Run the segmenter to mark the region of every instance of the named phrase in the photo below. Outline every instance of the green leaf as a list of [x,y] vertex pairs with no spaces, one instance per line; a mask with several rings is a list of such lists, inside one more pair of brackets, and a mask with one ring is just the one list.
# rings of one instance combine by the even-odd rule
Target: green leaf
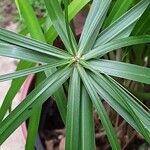
[[83,7],[87,5],[85,4],[89,4],[87,3],[91,1],[92,0],[73,0],[68,7],[68,17],[70,22],[75,16],[76,16],[78,12],[82,10],[82,8],[85,8]]
[[30,116],[28,128],[28,133],[26,141],[25,150],[34,150],[35,148],[35,144],[38,133],[38,130],[40,119],[42,107],[41,106],[37,106],[39,107],[34,108],[34,110],[31,117]]
[[150,4],[144,13],[138,21],[135,27],[132,32],[132,35],[136,35],[145,34],[149,32],[149,27],[150,23],[149,25],[150,19],[150,14],[149,16],[150,8]]
[[[131,105],[132,97],[131,99],[129,95],[120,88],[118,88],[118,86],[115,87],[114,85],[118,85],[115,82],[111,83],[109,82],[108,84],[108,80],[104,80],[104,79],[102,75],[95,71],[87,65],[86,64],[85,62],[84,65],[93,72],[99,77],[101,81],[103,80],[105,81],[100,85],[106,88],[108,91],[110,86],[113,94],[114,92],[115,94],[114,96],[117,101],[122,103],[125,107],[128,112],[129,112],[136,124],[139,129],[140,133],[145,137],[146,140],[150,142],[149,140],[150,138],[150,134],[148,126],[148,124],[150,124],[149,120],[150,116],[150,114],[147,114],[149,113],[143,110],[143,109],[138,106],[140,105],[136,105],[136,104],[135,102],[135,106],[132,103]],[[141,109],[135,109],[135,107],[138,107]],[[111,93],[111,91],[108,92]],[[115,96],[119,95],[118,96],[118,97]],[[140,118],[140,122],[139,120]]]
[[[149,118],[141,118],[144,116],[140,116],[142,115],[136,112],[140,110],[135,109],[137,110],[135,110],[131,104],[130,106],[130,103],[126,100],[127,98],[126,94],[124,94],[124,92],[117,90],[114,92],[119,95],[117,96],[121,97],[117,100],[121,100],[126,107],[128,111],[137,125],[140,131],[140,132],[149,143],[150,143],[150,132],[149,127],[148,127],[150,122],[146,120]],[[108,83],[110,87],[111,85],[112,89],[115,89],[115,85],[114,87],[113,84]],[[130,101],[132,100],[130,99],[129,99]],[[141,112],[144,113],[144,112],[145,111]]]
[[17,46],[23,48],[27,49],[31,51],[32,49],[32,52],[39,52],[43,54],[47,54],[47,55],[61,58],[65,58],[69,56],[70,55],[64,52],[60,49],[55,47],[48,44],[46,44],[42,42],[28,38],[21,35],[19,35],[15,33],[2,29],[0,29],[0,40]]
[[[33,110],[32,114],[29,119],[28,128],[28,132],[26,141],[25,150],[34,150],[36,139],[37,139],[38,131],[40,120],[42,108],[42,105],[38,105],[40,106],[35,107]],[[45,74],[43,76],[43,71],[42,73],[38,73],[35,78],[36,78],[35,85],[36,86],[42,82],[45,78],[45,76],[44,76]]]
[[85,71],[82,67],[78,65],[78,69],[83,82],[88,93],[91,99],[97,110],[99,116],[101,120],[102,124],[104,127],[106,131],[107,136],[113,150],[117,150],[121,149],[117,139],[117,137],[111,123],[106,111],[97,93],[94,89],[94,87],[89,77]]
[[[138,112],[138,116],[141,116],[142,115],[141,119],[144,123],[148,125],[150,122],[150,115],[146,110],[150,111],[145,105],[132,94],[117,82],[112,78],[109,76],[107,76],[107,77],[109,81],[109,82],[113,82],[113,85],[114,85],[119,89],[118,92],[122,91],[120,92],[124,93],[125,97],[124,97],[129,104],[132,105],[133,109],[134,107],[134,112],[135,110],[137,114]],[[98,78],[102,78],[104,76],[100,76],[100,74],[92,68],[86,63],[85,62],[81,62],[82,65],[93,72],[97,75],[101,77]],[[106,88],[109,88],[109,84],[108,87]],[[144,108],[147,110],[142,109]],[[112,84],[112,83],[108,83],[111,84]]]
[[[104,79],[102,75],[96,72],[91,68],[88,69],[92,70],[96,75],[98,75],[101,80],[104,80],[104,82],[103,83],[101,86],[103,86],[108,90],[109,90],[109,93],[113,94],[115,95],[113,95],[115,99],[119,102],[121,101],[126,109],[132,117],[136,124],[139,129],[140,133],[144,136],[147,141],[149,141],[150,137],[149,127],[148,127],[150,123],[148,123],[147,119],[143,118],[144,117],[140,115],[144,115],[143,114],[148,116],[148,117],[150,116],[146,114],[148,113],[141,112],[143,113],[141,114],[138,113],[139,109],[135,109],[134,110],[135,106],[133,107],[126,99],[127,97],[125,93],[124,95],[124,92],[119,90],[116,88],[115,88],[114,84],[111,83],[106,80],[105,81]],[[110,91],[109,89],[110,87],[111,89]],[[107,84],[107,85],[105,84],[106,82]],[[132,101],[132,99],[129,100]],[[128,97],[129,99],[129,96]]]
[[117,113],[118,111],[118,114],[124,118],[130,125],[138,131],[139,131],[138,127],[137,126],[134,122],[131,116],[121,104],[122,103],[120,103],[115,99],[111,95],[107,90],[107,88],[102,85],[103,83],[103,81],[98,77],[94,74],[92,73],[90,73],[91,78],[91,82],[93,83],[95,89],[98,93],[100,97],[106,101]]
[[114,5],[110,13],[109,12],[109,16],[106,18],[103,28],[109,27],[107,26],[109,25],[116,20],[128,10],[131,5],[134,1],[135,0],[117,0]]
[[89,62],[90,66],[94,69],[100,72],[101,73],[108,74],[106,75],[111,75],[113,76],[127,79],[140,82],[147,84],[150,84],[150,68],[143,67],[131,64],[120,62],[108,60],[104,60],[100,59],[102,60],[90,61]]
[[81,103],[81,120],[80,118],[81,124],[81,129],[80,133],[81,137],[81,149],[84,150],[94,150],[96,149],[95,144],[95,136],[94,125],[93,110],[93,106],[89,96],[84,86],[82,84]]
[[69,77],[72,70],[70,67],[66,67],[65,69],[61,69],[52,75],[47,78],[38,85],[24,100],[24,101],[13,110],[10,115],[7,116],[0,124],[0,146],[17,127],[30,116],[32,115],[33,109],[34,108],[39,105],[40,105],[50,97]]
[[110,41],[112,42],[107,42],[109,43],[96,47],[98,48],[93,49],[86,54],[82,56],[82,59],[86,60],[97,57],[101,57],[105,55],[107,53],[120,48],[133,45],[139,44],[150,43],[150,36],[148,35],[143,35],[141,36],[133,36],[125,38],[123,38]]
[[65,149],[68,150],[78,150],[80,146],[79,143],[79,138],[77,138],[79,135],[80,116],[80,77],[76,68],[75,66],[74,69],[74,70],[70,80],[69,86],[68,99],[67,110],[66,127],[66,140]]
[[13,58],[20,59],[32,62],[45,63],[49,63],[57,60],[56,58],[52,57],[48,56],[50,55],[40,53],[38,52],[28,50],[21,47],[16,47],[16,46],[4,43],[0,43],[0,56],[10,57]]
[[[52,1],[54,0],[44,0],[45,2],[45,4],[47,8],[48,13],[52,22],[54,27],[58,33],[61,38],[61,39],[66,47],[66,48],[70,54],[72,54],[76,51],[77,45],[76,46],[76,41],[70,29],[71,39],[72,43],[71,45],[71,43],[70,42],[67,29],[66,27],[65,18],[64,14],[58,1],[59,0]],[[72,48],[72,44],[73,44],[73,50]]]
[[[70,22],[80,10],[91,0],[73,0],[68,7],[68,18]],[[47,38],[48,43],[52,43],[57,36],[58,35],[53,26],[50,26],[46,33],[45,34],[46,40]]]
[[[141,1],[127,12],[118,19],[104,30],[100,33],[98,37],[96,42],[95,43],[94,48],[99,47],[97,46],[103,45],[114,39],[119,38],[127,37],[129,36],[136,22],[141,16],[150,3],[150,1],[148,0],[141,0]],[[126,30],[131,31],[127,33]],[[122,32],[126,32],[123,34],[122,36]],[[126,33],[128,34],[125,34]]]
[[[24,82],[26,78],[27,77],[23,77],[19,78],[17,80],[13,80],[9,89],[7,93],[0,109],[0,122],[2,121],[7,111],[11,106],[12,101],[16,94],[19,90],[21,86]],[[21,70],[25,68],[25,69],[28,68],[35,66],[32,64],[34,63],[30,63],[25,61],[21,61],[17,66],[17,70]]]
[[16,71],[13,73],[2,75],[0,77],[0,82],[14,79],[25,76],[36,73],[48,70],[49,69],[50,69],[60,66],[65,65],[70,62],[66,61],[63,60],[63,61],[60,60],[58,61],[52,62],[51,64],[43,65],[36,67],[34,67],[30,68],[17,71]]
[[128,103],[132,106],[134,110],[138,115],[142,121],[143,123],[144,121],[145,126],[147,126],[148,131],[149,129],[148,127],[150,123],[150,109],[147,107],[138,99],[126,89],[120,84],[113,79],[114,78],[108,77],[109,81],[111,82],[119,89],[118,92],[120,91],[125,95],[124,97]]
[[[28,7],[26,7],[22,6],[24,5],[24,2],[22,0],[18,0],[21,6],[20,5],[21,9],[19,10],[23,11],[21,13],[23,17],[24,18],[27,25],[28,30],[30,31],[30,35],[34,38],[39,40],[45,42],[45,39],[44,34],[36,34],[37,32],[42,33],[42,30],[40,26],[37,18],[32,7],[29,2],[30,1],[26,1],[27,5]],[[65,124],[66,112],[66,100],[67,102],[65,94],[63,90],[63,87],[61,87],[53,96],[55,97],[56,103],[60,112],[60,114]],[[54,69],[46,70],[45,73],[47,77],[49,76],[56,71],[56,68],[52,68]],[[26,16],[29,15],[31,15],[32,13],[32,18],[31,20],[30,16]],[[53,51],[57,51],[55,47],[54,46],[55,50]],[[30,8],[28,11],[28,8],[29,6]],[[36,28],[34,27],[39,26]],[[48,46],[50,45],[45,44]],[[30,10],[30,13],[29,11]]]
[[[134,101],[133,99],[128,97],[129,99],[127,100],[126,94],[125,96],[114,84],[113,84],[101,75],[100,74],[98,75],[97,76],[92,74],[92,76],[94,79],[98,84],[95,84],[95,87],[100,95],[101,96],[118,112],[121,112],[120,115],[124,117],[130,125],[134,127],[137,131],[144,135],[147,140],[148,140],[150,135],[148,130],[148,120],[146,124],[145,120],[143,118],[142,114],[137,114],[134,108],[128,101],[130,101],[135,103],[134,105],[138,106],[139,104],[135,102]],[[143,113],[145,113],[144,110]],[[106,88],[103,88],[104,87]],[[106,89],[108,90],[105,90]]]
[[31,26],[27,26],[27,28],[32,37],[36,38],[37,40],[42,41],[44,42],[45,40],[45,36],[44,38],[43,33],[38,21],[38,20],[33,10],[29,0],[24,1],[20,0],[15,0],[15,1],[17,5],[18,10],[21,16],[23,16],[23,18],[25,21],[27,25],[31,24],[29,25]]
[[[72,39],[72,36],[71,38],[72,35],[71,36],[72,33],[70,26],[69,19],[68,8],[69,4],[69,0],[63,0],[64,2],[64,9],[65,17],[65,21],[67,32],[68,37],[70,44],[71,48],[75,55],[76,49],[77,51],[77,46],[76,47],[74,50]],[[77,44],[76,42],[76,46]]]
[[79,48],[78,55],[80,56],[84,51],[88,51],[92,48],[94,43],[96,39],[98,34],[99,34],[100,27],[101,27],[103,22],[105,18],[109,7],[111,2],[111,0],[104,0],[106,1],[100,0],[93,0],[92,7],[91,5],[90,11],[88,15],[84,26],[83,29],[80,39],[79,44]]

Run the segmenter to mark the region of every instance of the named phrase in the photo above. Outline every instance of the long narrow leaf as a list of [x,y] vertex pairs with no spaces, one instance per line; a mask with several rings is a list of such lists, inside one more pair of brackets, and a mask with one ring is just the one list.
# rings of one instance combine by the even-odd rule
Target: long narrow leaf
[[86,54],[81,57],[86,60],[97,57],[101,57],[107,53],[117,49],[122,48],[128,46],[139,44],[150,43],[150,36],[148,35],[145,35],[141,36],[136,36],[118,39],[112,41],[106,44],[99,46],[96,48],[90,51]]
[[[124,107],[125,105],[126,110],[129,112],[136,124],[139,129],[139,130],[147,140],[148,141],[150,142],[149,139],[150,139],[150,135],[148,127],[149,121],[147,121],[146,117],[140,116],[144,114],[145,115],[150,116],[146,114],[148,113],[144,113],[146,112],[144,111],[143,110],[141,114],[137,113],[137,109],[135,110],[132,104],[131,106],[127,99],[127,97],[132,101],[130,97],[125,94],[124,94],[123,90],[118,89],[118,86],[117,88],[114,86],[115,85],[109,82],[108,84],[108,80],[104,79],[104,77],[100,74],[99,73],[94,71],[92,67],[91,69],[89,66],[89,69],[97,75],[101,81],[105,81],[102,83],[101,82],[101,86],[105,86],[106,89],[106,86],[108,91],[109,89],[109,93],[113,94],[114,92],[114,95],[113,95],[116,100],[118,100],[119,103],[121,99],[121,104],[122,102]],[[137,107],[139,106],[137,105],[136,105]],[[139,108],[138,111],[140,111]],[[140,117],[140,122],[139,120]]]
[[79,143],[79,137],[78,139],[79,134],[80,116],[80,77],[76,68],[75,66],[71,79],[70,80],[69,86],[68,99],[67,113],[66,124],[66,140],[65,149],[68,150],[78,150],[80,146]]
[[88,92],[89,96],[90,96],[92,101],[95,106],[100,117],[102,123],[106,131],[107,136],[113,150],[117,150],[121,149],[117,139],[117,137],[110,121],[106,111],[97,93],[94,89],[94,87],[89,78],[87,74],[83,68],[79,66],[78,65],[78,69],[83,82]]
[[[114,94],[113,97],[119,102],[121,101],[128,112],[129,112],[136,124],[139,129],[140,133],[143,134],[143,135],[148,142],[150,138],[149,134],[150,136],[148,129],[149,131],[149,124],[147,120],[141,116],[141,113],[140,116],[137,113],[138,110],[135,110],[131,104],[130,106],[130,103],[126,101],[126,95],[124,95],[124,92],[122,92],[115,88],[115,87],[111,82],[111,84],[107,82],[109,81],[105,80],[101,74],[99,74],[96,72],[91,68],[88,69],[92,70],[96,75],[98,75],[100,79],[104,81],[101,85],[101,86],[105,86],[106,89],[106,86],[108,91],[109,89],[109,93]],[[142,114],[144,113],[143,111]],[[140,117],[140,122],[139,120]]]
[[57,48],[53,46],[43,43],[39,41],[28,38],[17,34],[3,29],[0,29],[0,40],[17,46],[20,47],[22,47],[26,49],[38,52],[52,56],[57,56],[55,57],[60,56],[60,57],[67,56],[67,57],[70,55]]
[[[89,2],[91,1],[89,0],[74,0],[69,4],[68,9],[68,18],[70,22],[75,16],[75,14],[76,16],[78,12]],[[46,33],[45,34],[46,40],[47,38],[48,43],[52,43],[54,40],[58,35],[53,26],[50,26]]]
[[[144,126],[148,127],[148,121],[147,124],[144,120],[143,116],[135,114],[136,112],[133,113],[134,109],[132,106],[131,107],[127,101],[126,103],[126,97],[123,96],[121,92],[120,92],[108,81],[103,77],[101,75],[97,76],[92,74],[91,75],[97,83],[94,84],[97,91],[104,99],[106,101],[110,104],[110,106],[114,108],[117,112],[121,112],[119,114],[133,127],[139,132],[141,133],[143,132],[141,131],[146,129],[139,125],[139,121],[137,121],[140,119],[141,122],[144,122]],[[146,139],[149,139],[149,133],[148,135],[146,130],[146,132],[144,130],[143,134],[143,136],[144,134]],[[130,99],[129,101],[133,102],[131,101],[134,101]],[[138,105],[138,103],[135,103],[135,105]],[[136,117],[137,119],[135,119],[135,115],[136,115]],[[138,120],[137,116],[140,118]],[[105,90],[106,87],[107,90]],[[105,88],[103,88],[104,86]]]
[[[40,105],[38,106],[34,108],[33,107],[33,112],[29,119],[28,128],[28,132],[26,141],[25,150],[34,150],[35,144],[37,138],[39,126],[40,120],[42,109],[42,105]],[[36,76],[35,86],[36,86],[42,82],[45,78],[45,76],[43,76],[43,73],[38,73]]]
[[20,47],[16,47],[16,46],[4,43],[0,43],[0,56],[10,57],[13,58],[25,60],[30,62],[43,63],[50,63],[51,61],[58,60],[54,57],[50,57],[49,55],[40,53],[38,52],[28,50]]
[[101,98],[105,100],[115,111],[119,113],[119,115],[123,117],[132,127],[138,131],[139,131],[139,129],[135,123],[134,122],[131,116],[121,104],[116,101],[117,100],[113,98],[104,86],[101,86],[102,83],[100,78],[98,78],[92,73],[90,73],[91,78],[91,82],[92,82],[95,88],[95,89]]
[[114,5],[110,13],[109,12],[109,16],[106,18],[103,28],[106,28],[107,27],[113,22],[126,12],[134,1],[135,0],[117,0]]
[[104,0],[106,1],[100,0],[93,0],[93,1],[90,11],[88,15],[84,26],[83,29],[80,39],[79,44],[79,48],[78,55],[80,55],[85,51],[86,51],[90,50],[93,46],[94,43],[96,39],[98,34],[99,34],[100,27],[101,27],[104,20],[106,16],[109,6],[111,2],[111,0]]
[[150,8],[150,4],[146,10],[137,23],[135,27],[132,32],[132,35],[135,35],[146,34],[149,30],[150,14],[149,16]]
[[94,61],[90,61],[89,63],[94,69],[99,71],[100,72],[105,74],[114,76],[123,78],[136,81],[141,82],[146,84],[150,84],[150,68],[143,67],[131,64],[120,62],[108,60],[98,60]]
[[65,61],[56,61],[58,62],[54,62],[51,64],[43,65],[36,67],[34,67],[30,68],[17,71],[13,73],[2,75],[0,77],[0,82],[14,79],[25,76],[36,73],[40,72],[45,71],[48,69],[50,69],[60,66],[65,65],[69,62]]
[[46,102],[47,98],[53,94],[68,78],[69,77],[72,70],[72,69],[67,67],[67,68],[59,70],[54,74],[46,79],[40,84],[37,87],[37,88],[32,91],[16,109],[12,111],[10,115],[0,123],[1,128],[0,129],[0,145],[4,142],[11,133],[24,121],[31,115],[32,115],[33,109],[34,108],[38,105],[41,105],[45,100]]
[[[141,116],[142,115],[136,112],[138,111],[134,109],[132,105],[130,105],[130,103],[126,101],[126,97],[127,98],[125,94],[124,96],[124,92],[122,92],[116,89],[114,85],[113,87],[113,84],[108,83],[114,91],[116,94],[117,95],[120,97],[118,100],[121,100],[127,109],[130,114],[133,118],[139,129],[141,134],[145,137],[145,138],[150,144],[150,133],[148,125],[148,120],[147,122],[146,118],[142,118]],[[116,90],[116,91],[114,90],[115,88]],[[105,81],[107,81],[106,79]],[[131,102],[131,99],[130,100]]]
[[93,111],[93,105],[87,92],[84,86],[82,84],[81,103],[81,126],[80,130],[81,134],[80,132],[81,138],[81,149],[84,150],[92,150],[90,149],[94,150],[96,149],[95,144],[94,124]]
[[[35,33],[39,33],[37,32],[42,33],[42,30],[40,26],[37,18],[31,5],[28,0],[25,2],[21,0],[17,0],[19,5],[20,10],[23,18],[24,18],[27,25],[27,27],[30,32],[31,37],[37,39],[41,41],[46,42],[45,39],[44,34],[37,34]],[[60,114],[65,124],[66,110],[66,100],[67,102],[65,94],[63,90],[63,87],[61,87],[54,95],[56,102],[57,105],[60,112]],[[52,68],[54,69],[46,70],[45,73],[47,77],[54,73],[56,70],[56,68]],[[28,7],[24,7],[25,3],[27,6]],[[55,52],[57,51],[55,47]],[[28,8],[29,6],[30,8],[29,10]],[[50,45],[45,44],[48,46]],[[32,16],[29,15],[33,14],[32,15]],[[37,29],[36,27],[37,25]],[[30,10],[30,13],[29,11]]]
[[[125,100],[129,102],[128,103],[134,108],[134,111],[139,115],[137,116],[141,116],[142,119],[141,119],[146,125],[147,123],[147,127],[149,130],[148,126],[150,122],[150,109],[148,108],[138,99],[126,89],[112,78],[113,77],[108,77],[108,78],[112,85],[112,83],[118,88],[116,89],[120,89],[117,91],[121,91],[125,96],[123,97],[127,99]],[[130,100],[131,99],[133,100]]]
[[[117,87],[118,90],[119,88],[118,93],[120,93],[120,91],[126,95],[124,98],[126,99],[126,102],[127,100],[129,104],[133,106],[132,107],[134,108],[134,112],[135,110],[137,114],[141,116],[142,114],[142,120],[146,123],[144,124],[149,124],[150,122],[150,114],[143,108],[146,108],[149,112],[150,110],[144,106],[140,100],[139,100],[132,94],[122,86],[119,83],[109,76],[106,75],[109,81],[109,82],[113,82],[109,84],[113,84]],[[99,80],[100,78],[104,79],[103,76],[102,76],[90,66],[87,63],[83,62],[82,61],[82,65],[93,72],[98,76],[99,76]],[[109,89],[109,85],[107,86]],[[101,79],[100,81],[102,81]]]
[[72,44],[73,44],[73,50],[68,36],[68,34],[66,26],[64,14],[58,1],[59,0],[52,1],[54,0],[44,0],[45,2],[45,4],[51,20],[56,30],[61,38],[69,53],[72,54],[75,52],[77,47],[75,39],[72,32],[71,33],[71,29],[70,31]]
[[[94,46],[94,47],[98,47],[97,46],[105,44],[110,41],[116,38],[116,37],[119,38],[121,37],[121,38],[129,36],[136,22],[141,16],[144,12],[150,3],[150,1],[148,0],[141,0],[139,3],[132,8],[126,13],[118,19],[112,24],[100,33],[96,42]],[[122,34],[121,33],[127,29],[128,29],[129,26],[132,29],[127,31],[131,31],[130,32],[126,34],[128,35],[124,34],[122,37]],[[120,37],[119,37],[120,33],[121,35]]]
[[65,17],[65,21],[67,32],[68,37],[71,48],[74,54],[75,54],[77,46],[74,50],[74,48],[72,38],[72,32],[70,28],[69,17],[69,12],[68,14],[69,9],[68,11],[69,2],[71,1],[67,0],[64,0],[64,11]]

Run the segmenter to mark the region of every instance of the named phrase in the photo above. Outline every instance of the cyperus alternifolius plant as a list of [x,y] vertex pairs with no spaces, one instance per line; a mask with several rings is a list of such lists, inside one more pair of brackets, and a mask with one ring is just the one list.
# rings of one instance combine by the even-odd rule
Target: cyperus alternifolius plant
[[[138,132],[142,135],[147,142],[150,143],[150,118],[149,109],[112,77],[117,77],[139,82],[146,84],[150,84],[150,69],[145,67],[140,66],[114,60],[104,59],[106,54],[115,50],[125,47],[140,44],[150,43],[150,35],[142,35],[130,36],[138,20],[143,14],[150,4],[150,0],[142,0],[129,10],[128,9],[131,5],[127,4],[125,0],[120,5],[121,8],[127,8],[127,10],[121,9],[114,11],[108,11],[113,0],[93,0],[78,43],[77,42],[69,23],[70,21],[90,0],[74,0],[69,4],[67,0],[63,2],[65,7],[64,12],[58,0],[44,0],[51,23],[49,29],[43,33],[42,29],[30,4],[28,1],[16,0],[17,6],[21,15],[25,22],[28,30],[32,38],[28,38],[0,28],[0,55],[3,56],[16,58],[21,60],[17,68],[16,72],[9,74],[0,76],[0,81],[4,81],[13,79],[12,85],[6,96],[0,111],[0,144],[2,144],[21,123],[30,118],[29,129],[27,140],[26,149],[33,149],[36,137],[40,114],[42,105],[50,96],[54,97],[63,120],[66,127],[66,142],[65,146],[66,150],[92,150],[96,149],[95,144],[95,139],[93,115],[93,108],[96,109],[110,144],[113,150],[117,150],[121,149],[116,132],[102,103],[103,99]],[[19,89],[25,80],[27,75],[41,72],[44,72],[46,76],[24,100],[20,105],[19,105],[4,119],[4,115],[11,105],[12,100]],[[64,50],[46,43],[52,43],[57,36],[58,34],[65,46]],[[62,85],[69,79],[68,95],[65,95]],[[38,122],[33,125],[32,121]],[[120,4],[120,0],[115,2]],[[41,64],[36,67],[35,64]]]

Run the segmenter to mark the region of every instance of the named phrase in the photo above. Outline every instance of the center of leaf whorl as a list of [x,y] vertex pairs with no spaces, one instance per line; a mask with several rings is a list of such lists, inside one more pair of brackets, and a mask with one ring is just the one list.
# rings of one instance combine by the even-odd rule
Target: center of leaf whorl
[[79,63],[80,61],[80,57],[76,56],[74,56],[73,59],[74,63]]

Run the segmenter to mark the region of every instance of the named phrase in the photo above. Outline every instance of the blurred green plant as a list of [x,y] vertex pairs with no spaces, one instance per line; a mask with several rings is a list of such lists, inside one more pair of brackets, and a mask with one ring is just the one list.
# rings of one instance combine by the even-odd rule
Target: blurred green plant
[[[148,12],[150,0],[142,0],[135,4],[135,0],[117,0],[112,2],[111,0],[93,0],[91,3],[90,0],[74,0],[70,2],[66,0],[64,2],[64,11],[57,0],[43,0],[48,13],[40,23],[36,16],[30,2],[28,1],[17,0],[17,5],[21,15],[26,24],[26,28],[20,33],[25,34],[30,33],[31,39],[0,28],[0,55],[3,56],[21,59],[18,65],[15,73],[0,76],[0,81],[4,81],[13,79],[12,84],[5,98],[2,106],[0,110],[0,144],[2,144],[20,124],[30,117],[29,125],[29,129],[26,146],[26,150],[33,150],[37,133],[42,104],[46,101],[48,97],[53,96],[55,99],[63,121],[66,127],[66,141],[65,150],[96,150],[93,113],[93,107],[96,109],[112,149],[117,150],[122,149],[118,139],[117,134],[106,110],[103,104],[103,99],[138,132],[142,135],[147,142],[150,143],[150,110],[138,99],[124,87],[128,82],[136,84],[136,81],[142,84],[150,84],[150,69],[142,64],[130,64],[134,58],[130,57],[131,52],[140,53],[135,50],[136,47],[140,48],[140,51],[145,51],[144,55],[141,59],[148,59],[149,55],[146,49],[150,41],[149,28],[146,33],[144,29],[149,22],[149,16]],[[27,75],[44,71],[45,75],[45,79],[41,81],[37,80],[37,85],[33,91],[25,98],[23,102],[4,119],[6,112],[11,105],[13,99],[24,82]],[[80,10],[90,2],[91,6],[78,43],[69,23]],[[58,34],[65,46],[64,50],[45,43],[53,43]],[[63,85],[69,78],[69,88],[66,96]],[[45,29],[43,25],[49,18],[48,28]],[[109,8],[113,2],[113,7]],[[37,63],[41,65],[35,67]],[[131,90],[131,86],[127,87]]]

